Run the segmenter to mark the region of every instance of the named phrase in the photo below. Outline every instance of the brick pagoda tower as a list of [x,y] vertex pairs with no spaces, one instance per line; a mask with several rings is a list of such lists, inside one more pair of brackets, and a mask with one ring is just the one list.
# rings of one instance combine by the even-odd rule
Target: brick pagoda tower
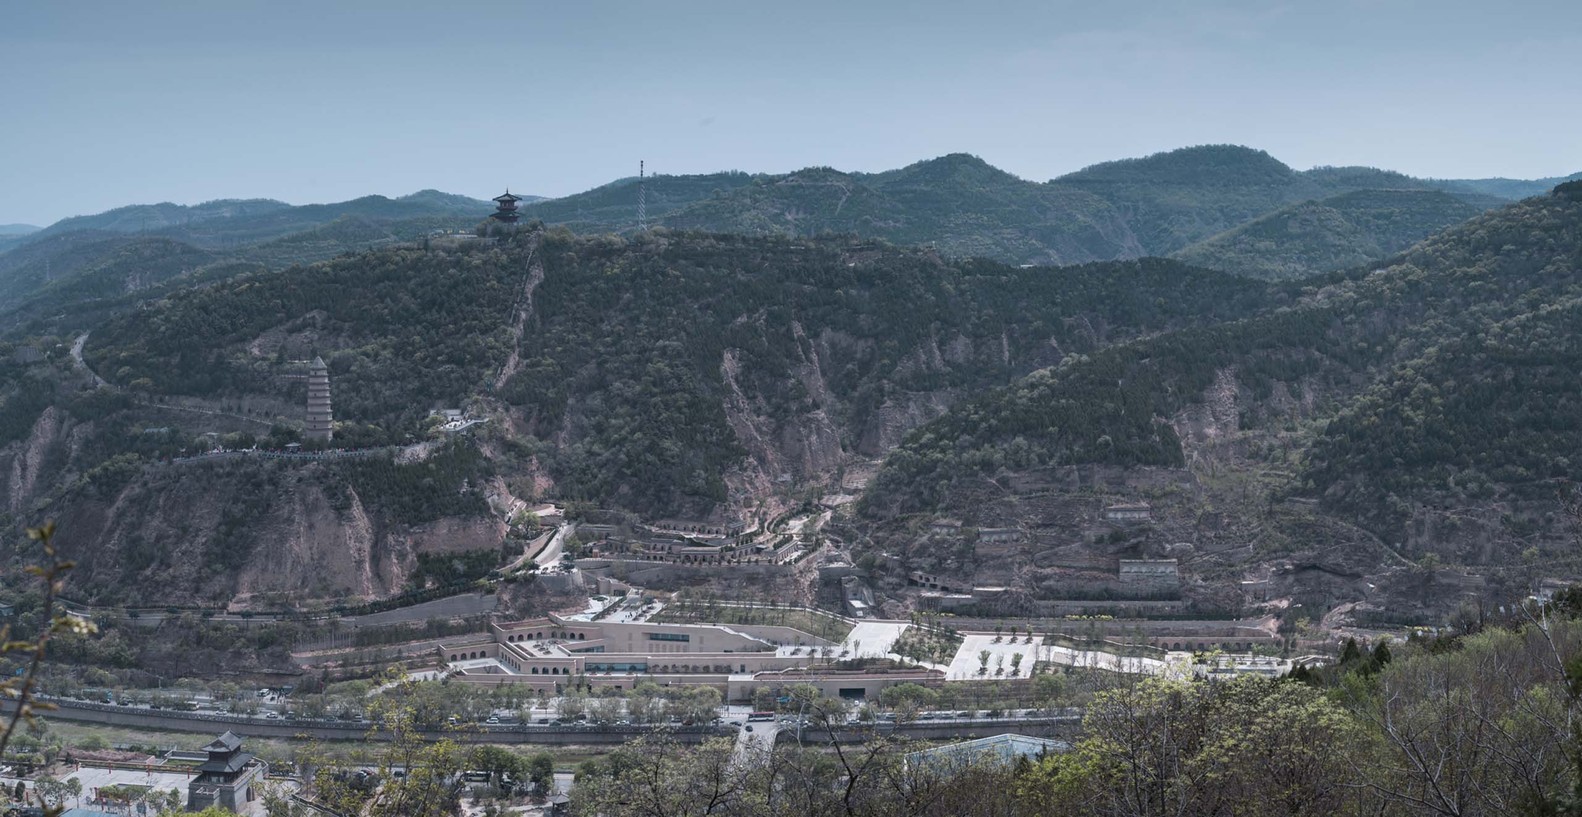
[[329,375],[327,366],[321,357],[316,357],[309,366],[305,439],[329,442],[333,436],[333,429]]

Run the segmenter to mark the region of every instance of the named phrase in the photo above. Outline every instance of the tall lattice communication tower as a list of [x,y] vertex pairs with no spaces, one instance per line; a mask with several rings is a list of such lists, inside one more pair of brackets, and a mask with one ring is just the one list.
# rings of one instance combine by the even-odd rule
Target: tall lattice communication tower
[[647,227],[646,214],[645,162],[640,160],[640,168],[638,188],[638,211],[637,209],[639,231],[646,231]]

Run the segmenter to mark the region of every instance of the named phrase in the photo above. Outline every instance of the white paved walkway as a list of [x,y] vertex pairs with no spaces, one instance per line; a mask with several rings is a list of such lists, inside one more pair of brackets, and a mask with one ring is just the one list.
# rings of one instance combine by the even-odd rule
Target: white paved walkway
[[847,652],[845,658],[870,657],[883,657],[890,653],[893,646],[907,627],[912,626],[906,621],[859,621],[841,645],[841,649]]
[[[1109,652],[1076,650],[1062,646],[1042,645],[1042,636],[1034,636],[1034,643],[1028,645],[1025,634],[1012,639],[1007,635],[997,644],[993,633],[963,633],[963,642],[947,670],[947,680],[988,680],[1030,677],[1035,662],[1044,661],[1062,665],[1127,673],[1159,675],[1176,678],[1191,677],[1191,653],[1168,653],[1163,659],[1156,658],[1123,656]],[[989,652],[987,674],[978,674],[983,665],[980,655],[984,650]],[[1018,653],[1023,655],[1017,671],[1013,673],[1013,656]],[[1003,670],[1003,674],[996,674],[997,669]]]

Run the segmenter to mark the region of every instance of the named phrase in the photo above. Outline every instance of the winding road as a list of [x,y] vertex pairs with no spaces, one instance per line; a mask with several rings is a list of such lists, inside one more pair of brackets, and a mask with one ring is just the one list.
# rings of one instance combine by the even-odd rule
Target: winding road
[[114,388],[110,383],[99,376],[87,365],[83,356],[83,350],[90,333],[85,332],[74,340],[70,352],[75,364],[91,377],[96,386],[107,388]]

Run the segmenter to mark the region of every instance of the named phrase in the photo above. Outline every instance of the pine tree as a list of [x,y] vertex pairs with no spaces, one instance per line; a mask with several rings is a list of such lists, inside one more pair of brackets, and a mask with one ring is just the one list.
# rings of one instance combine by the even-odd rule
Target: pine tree
[[1361,652],[1355,638],[1348,638],[1344,646],[1339,663],[1342,666],[1347,666],[1352,664],[1361,660]]

